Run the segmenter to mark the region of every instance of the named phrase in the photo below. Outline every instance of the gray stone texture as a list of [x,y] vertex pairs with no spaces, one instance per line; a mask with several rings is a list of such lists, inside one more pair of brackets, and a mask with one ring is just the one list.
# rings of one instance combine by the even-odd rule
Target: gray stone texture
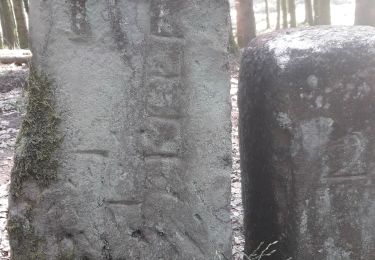
[[[10,242],[14,259],[182,259],[222,259],[231,257],[230,190],[231,154],[229,84],[227,45],[229,29],[228,4],[226,0],[122,0],[87,1],[83,0],[31,0],[30,5],[30,24],[34,66],[38,72],[46,73],[53,83],[56,108],[61,119],[58,129],[63,141],[54,156],[58,162],[56,178],[47,185],[41,185],[36,177],[23,178],[21,192],[10,199]],[[21,143],[27,142],[27,136],[20,135]],[[18,147],[18,153],[22,153],[22,147]]]
[[241,164],[243,179],[243,195],[245,211],[245,232],[247,253],[256,248],[260,242],[281,241],[274,247],[277,251],[270,259],[285,259],[289,257],[298,260],[364,260],[375,259],[375,70],[375,27],[315,27],[310,29],[290,30],[268,34],[253,41],[244,53],[241,66],[239,91]]

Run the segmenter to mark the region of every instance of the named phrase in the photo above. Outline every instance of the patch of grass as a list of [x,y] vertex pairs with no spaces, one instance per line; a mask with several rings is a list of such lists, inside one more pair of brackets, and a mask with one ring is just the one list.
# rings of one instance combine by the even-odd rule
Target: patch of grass
[[55,101],[52,87],[53,83],[46,75],[38,73],[35,69],[31,68],[27,90],[28,94],[28,99],[26,109],[26,113],[17,139],[14,164],[11,174],[11,194],[17,197],[21,195],[23,182],[30,178],[36,180],[39,185],[43,186],[47,186],[52,180],[56,179],[58,162],[52,157],[62,141],[58,134],[57,126],[58,128],[59,119],[55,111]]
[[[276,249],[272,249],[272,247],[278,243],[278,241],[273,241],[275,242],[272,242],[267,245],[266,246],[264,242],[261,242],[255,250],[249,255],[244,255],[244,260],[260,260],[267,259],[275,253],[276,253]],[[290,257],[285,260],[292,260],[292,258]]]

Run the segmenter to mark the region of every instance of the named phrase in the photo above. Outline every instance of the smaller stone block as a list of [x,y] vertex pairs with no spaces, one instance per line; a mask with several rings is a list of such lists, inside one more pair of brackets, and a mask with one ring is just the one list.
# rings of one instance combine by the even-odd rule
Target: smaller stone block
[[266,259],[275,260],[291,258],[298,260],[364,260],[375,259],[375,72],[375,27],[315,27],[301,30],[288,30],[259,37],[247,48],[242,59],[239,89],[239,123],[243,193],[245,212],[244,221],[245,227],[246,253],[250,253],[262,242],[267,244],[277,240],[276,253]]

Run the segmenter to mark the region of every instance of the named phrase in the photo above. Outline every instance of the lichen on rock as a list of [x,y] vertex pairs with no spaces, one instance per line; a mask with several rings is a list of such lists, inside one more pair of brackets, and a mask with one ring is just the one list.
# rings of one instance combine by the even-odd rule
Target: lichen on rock
[[12,254],[12,260],[41,260],[45,259],[45,255],[41,249],[41,238],[35,235],[35,230],[31,223],[31,208],[29,208],[27,213],[23,216],[13,216],[8,219],[7,229],[10,236],[10,242],[13,248],[17,248],[17,253]]
[[31,178],[35,180],[39,185],[43,186],[47,185],[56,178],[57,166],[57,162],[53,157],[54,153],[61,142],[61,137],[59,137],[57,128],[60,118],[56,115],[52,81],[44,74],[38,72],[35,68],[31,68],[27,90],[28,99],[27,103],[26,114],[24,118],[20,132],[17,139],[14,166],[11,173],[11,195],[18,197],[22,191],[22,185],[24,181]]

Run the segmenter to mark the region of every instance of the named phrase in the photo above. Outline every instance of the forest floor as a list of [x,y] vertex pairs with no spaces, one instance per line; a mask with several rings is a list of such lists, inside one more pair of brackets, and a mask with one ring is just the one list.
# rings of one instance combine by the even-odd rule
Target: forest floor
[[6,65],[0,65],[0,260],[4,260],[9,259],[9,243],[6,230],[6,223],[10,177],[10,173],[13,163],[13,157],[15,141],[20,127],[23,108],[23,99],[22,90],[25,86],[28,70],[26,66]]
[[240,155],[239,150],[238,120],[239,113],[237,103],[238,82],[239,66],[239,57],[230,55],[231,81],[231,86],[230,93],[232,109],[231,117],[232,125],[232,163],[231,186],[231,217],[233,233],[232,242],[232,248],[233,260],[242,260],[243,258],[244,238],[243,231],[243,213],[241,189]]

